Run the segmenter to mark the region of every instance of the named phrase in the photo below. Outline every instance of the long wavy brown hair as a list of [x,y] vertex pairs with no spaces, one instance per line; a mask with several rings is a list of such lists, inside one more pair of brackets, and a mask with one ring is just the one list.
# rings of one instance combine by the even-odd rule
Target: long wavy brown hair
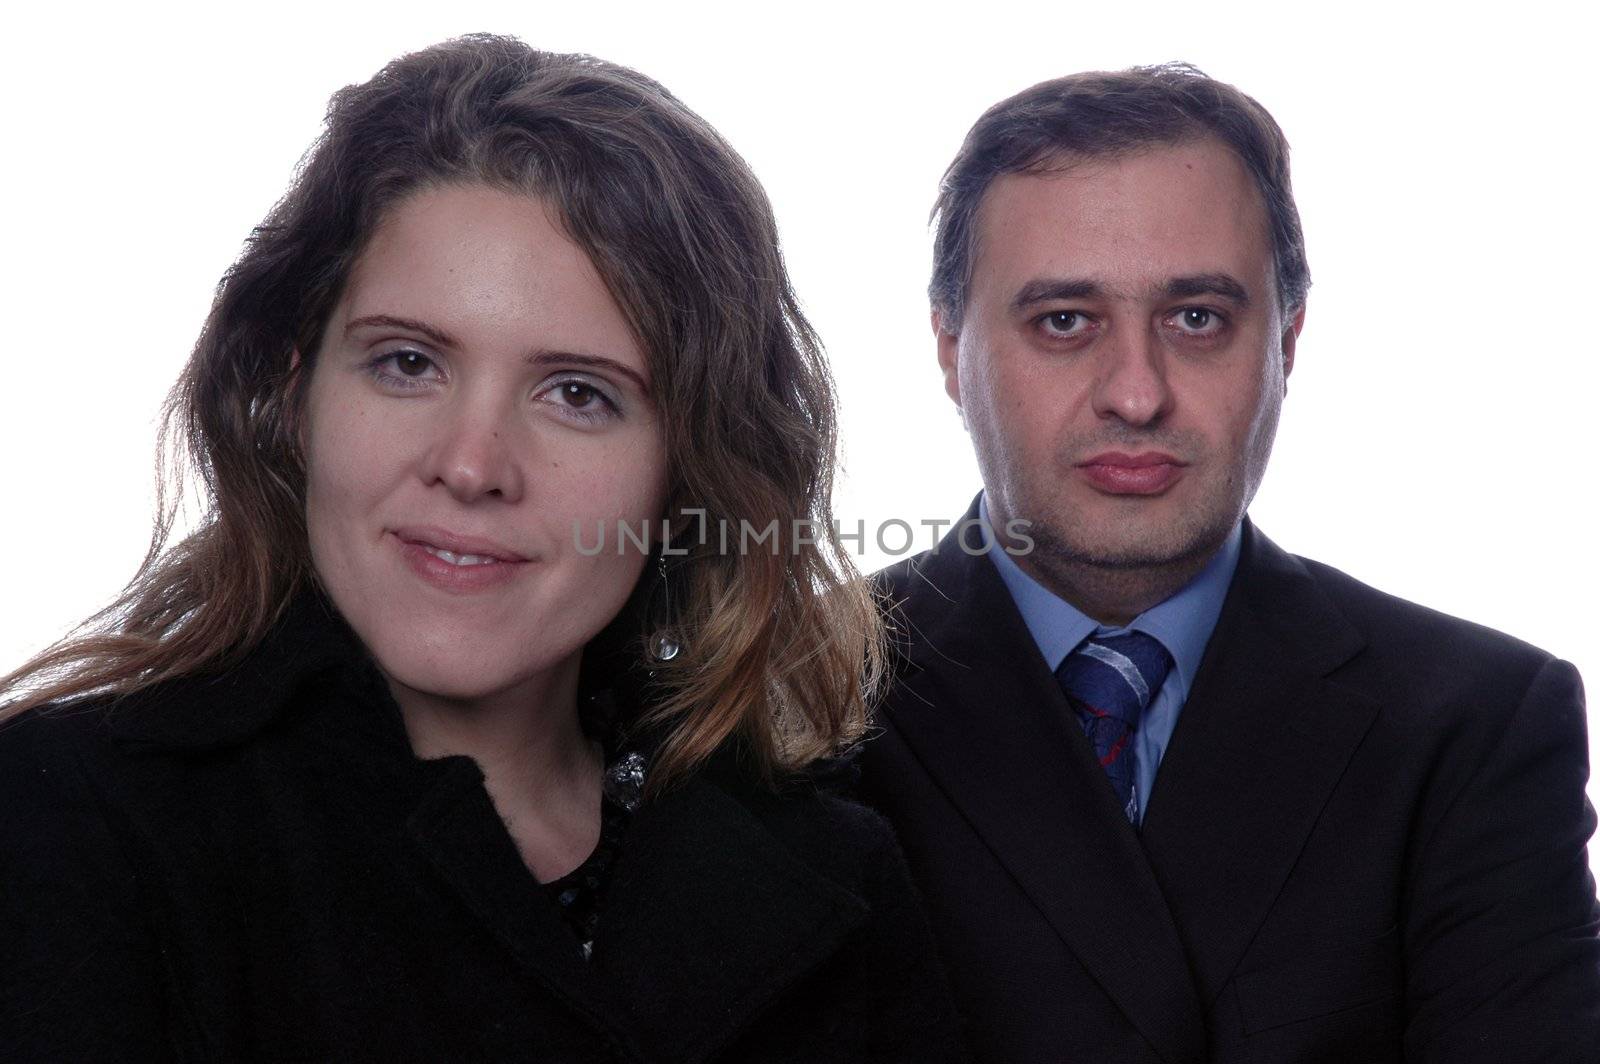
[[[590,258],[647,349],[670,460],[669,513],[705,512],[683,524],[672,562],[671,625],[683,652],[653,666],[646,718],[665,734],[652,771],[653,786],[678,778],[735,738],[768,778],[801,767],[858,737],[881,669],[881,630],[873,601],[839,542],[829,503],[835,451],[835,399],[822,350],[790,287],[770,206],[748,165],[705,122],[657,83],[631,70],[585,56],[539,52],[511,38],[475,34],[396,59],[371,79],[333,95],[323,130],[293,182],[226,274],[194,351],[164,407],[159,510],[150,552],[119,598],[69,636],[0,680],[0,692],[15,695],[0,717],[83,695],[124,693],[169,679],[228,668],[257,645],[295,596],[315,584],[305,525],[305,462],[293,427],[326,322],[374,229],[399,203],[423,188],[475,182],[544,198]],[[169,542],[185,473],[198,473],[209,507],[196,532]],[[636,660],[646,652],[647,626],[636,622],[625,645]],[[777,534],[754,544],[737,534],[746,527]]]

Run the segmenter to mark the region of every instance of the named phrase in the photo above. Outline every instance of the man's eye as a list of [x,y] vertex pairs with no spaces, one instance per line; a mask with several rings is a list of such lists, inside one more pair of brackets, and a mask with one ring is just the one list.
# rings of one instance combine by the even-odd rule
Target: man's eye
[[1199,307],[1182,308],[1172,319],[1183,331],[1199,334],[1214,333],[1222,327],[1223,319],[1219,314],[1207,308]]
[[1060,336],[1075,335],[1087,330],[1088,320],[1084,315],[1076,311],[1056,311],[1044,315],[1039,321],[1040,326],[1048,333]]

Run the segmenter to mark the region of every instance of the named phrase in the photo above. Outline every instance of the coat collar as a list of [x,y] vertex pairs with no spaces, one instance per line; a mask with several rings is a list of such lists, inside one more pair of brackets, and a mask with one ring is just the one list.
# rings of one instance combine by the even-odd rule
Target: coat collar
[[322,593],[307,589],[292,599],[283,614],[257,645],[219,670],[182,677],[113,698],[108,709],[107,726],[114,738],[158,749],[202,752],[242,743],[279,718],[305,686],[343,675],[351,682],[370,685],[377,675],[358,639]]
[[665,1062],[695,1062],[715,1056],[776,997],[824,964],[869,917],[868,904],[836,868],[830,876],[796,854],[756,812],[754,793],[700,776],[641,809],[625,840],[602,910],[593,956],[594,975],[623,1001],[642,1057]]
[[991,561],[948,535],[937,550],[887,571],[892,618],[901,645],[900,680],[883,713],[1056,931],[1165,1061],[1199,1059],[1206,1045],[1202,1015],[1258,928],[1339,774],[1373,718],[1376,708],[1325,678],[1361,649],[1362,640],[1298,560],[1280,550],[1246,522],[1238,569],[1161,768],[1141,835],[1127,824],[1047,667]]
[[752,793],[703,774],[645,803],[633,817],[601,903],[601,914],[591,959],[586,963],[555,906],[542,898],[498,820],[472,761],[455,757],[407,822],[411,838],[451,890],[524,968],[573,1008],[626,1044],[633,1061],[690,1064],[713,1057],[768,1004],[834,954],[869,915],[868,905],[857,892],[795,855],[754,810]]

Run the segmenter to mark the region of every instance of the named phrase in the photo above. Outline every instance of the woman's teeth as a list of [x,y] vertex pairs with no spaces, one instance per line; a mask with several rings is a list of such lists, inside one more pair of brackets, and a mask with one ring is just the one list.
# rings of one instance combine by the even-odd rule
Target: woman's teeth
[[423,549],[432,555],[441,559],[453,565],[461,566],[490,564],[498,561],[495,557],[469,554],[459,554],[446,550],[428,545],[423,545]]

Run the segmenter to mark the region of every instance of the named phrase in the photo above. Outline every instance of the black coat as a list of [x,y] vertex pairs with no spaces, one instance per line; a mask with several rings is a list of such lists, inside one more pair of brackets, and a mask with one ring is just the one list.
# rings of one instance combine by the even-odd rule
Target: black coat
[[430,1060],[631,1061],[924,1061],[960,1059],[947,992],[935,968],[925,920],[888,827],[872,812],[797,782],[776,795],[749,784],[727,760],[639,809],[623,839],[588,963],[555,905],[524,867],[470,757],[418,760],[410,749],[397,708],[343,624],[307,621],[303,609],[240,666],[212,681],[179,681],[109,705],[100,699],[0,726],[0,1061]]
[[1583,848],[1596,820],[1584,797],[1587,751],[1582,693],[1572,666],[1500,634],[1383,595],[1330,568],[1287,555],[1247,524],[1240,564],[1156,780],[1141,832],[1130,826],[990,558],[967,556],[954,541],[886,573],[910,655],[862,763],[865,793],[897,826],[980,1059],[1008,1064],[1236,1062],[1509,1064],[1600,1061],[1600,914]]

